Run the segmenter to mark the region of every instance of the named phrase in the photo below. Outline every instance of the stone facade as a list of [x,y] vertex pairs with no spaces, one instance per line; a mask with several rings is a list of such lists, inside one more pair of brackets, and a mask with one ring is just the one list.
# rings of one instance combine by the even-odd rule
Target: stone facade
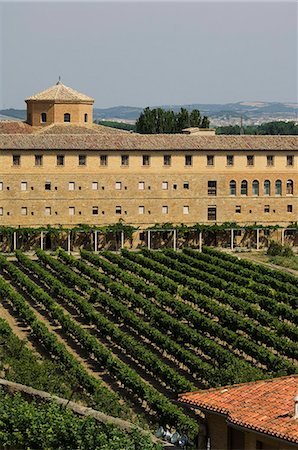
[[[185,157],[189,152],[175,151],[171,156],[171,166],[164,166],[164,153],[150,151],[150,165],[143,166],[143,154],[139,152],[121,152],[79,151],[75,150],[61,151],[31,149],[32,151],[17,151],[5,150],[0,153],[0,164],[2,168],[0,180],[0,205],[2,212],[1,221],[2,225],[41,226],[45,224],[70,226],[80,223],[99,225],[114,223],[121,218],[126,222],[142,227],[157,223],[169,222],[180,224],[237,222],[242,225],[255,223],[287,225],[298,218],[297,183],[297,155],[292,166],[286,166],[287,152],[270,152],[274,157],[274,167],[266,167],[266,152],[259,152],[255,157],[254,167],[246,167],[246,154],[242,152],[216,152],[212,166],[207,165],[207,152],[192,155],[192,166],[185,166]],[[227,153],[234,156],[234,166],[225,166]],[[247,195],[241,194],[241,184],[243,180],[247,180]],[[259,194],[254,193],[252,187],[255,180],[259,182]],[[128,165],[122,165],[122,156],[129,156]],[[230,181],[236,181],[236,192],[231,191]],[[277,180],[281,180],[281,195],[276,189]],[[107,165],[101,165],[101,155],[106,158]],[[212,216],[210,208],[216,208],[216,216]],[[13,165],[17,161],[12,157],[19,158],[19,165]],[[289,187],[289,182],[293,183],[293,192]],[[264,190],[264,184],[267,179],[267,190]],[[270,192],[268,185],[270,180]]]
[[[59,81],[56,85],[27,99],[28,117],[32,127],[27,126],[25,134],[14,134],[11,127],[2,126],[0,134],[0,223],[5,226],[73,226],[78,224],[101,225],[112,224],[122,219],[127,223],[142,227],[168,222],[175,224],[215,223],[236,222],[242,225],[250,224],[279,225],[285,226],[298,219],[298,136],[215,136],[213,131],[208,135],[197,133],[174,135],[141,135],[91,124],[93,99],[65,86]],[[69,114],[70,122],[65,122],[65,114]],[[247,182],[247,191],[242,183]]]

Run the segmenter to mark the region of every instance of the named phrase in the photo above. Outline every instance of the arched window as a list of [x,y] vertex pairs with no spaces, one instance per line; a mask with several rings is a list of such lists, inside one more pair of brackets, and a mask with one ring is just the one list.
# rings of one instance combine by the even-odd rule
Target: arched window
[[47,119],[47,114],[43,112],[42,114],[41,112],[41,117],[40,120],[41,118],[41,123],[46,123]]
[[264,195],[265,195],[269,196],[270,194],[270,180],[265,180],[264,183]]
[[88,121],[88,115],[86,112],[84,115],[84,122],[87,123]]
[[252,195],[257,196],[259,196],[259,182],[258,180],[254,180],[252,183]]
[[275,195],[280,196],[282,193],[282,184],[281,180],[276,180],[275,183]]
[[293,194],[293,180],[287,180],[286,187],[286,194],[291,195]]
[[64,116],[64,122],[70,122],[70,113],[65,113]]
[[236,182],[235,180],[231,180],[230,183],[230,195],[235,196],[236,194]]
[[242,180],[241,183],[241,195],[247,195],[248,193],[248,182],[246,180]]

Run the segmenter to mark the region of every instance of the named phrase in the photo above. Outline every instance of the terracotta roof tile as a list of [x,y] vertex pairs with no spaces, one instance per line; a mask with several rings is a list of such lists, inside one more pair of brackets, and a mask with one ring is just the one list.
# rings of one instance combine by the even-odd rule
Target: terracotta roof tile
[[272,436],[281,438],[290,442],[298,443],[298,418],[294,419],[294,398],[298,391],[298,374],[284,377],[241,384],[183,394],[179,395],[179,400],[202,409],[223,414],[227,416],[227,420],[231,423],[264,433]]
[[90,125],[80,125],[68,123],[62,124],[54,124],[44,127],[39,127],[39,131],[35,131],[39,134],[48,135],[46,134],[55,135],[69,135],[73,134],[76,135],[80,134],[84,135],[89,134],[115,134],[128,133],[128,131],[105,126],[101,125],[94,124]]
[[21,121],[13,121],[7,120],[9,121],[0,121],[0,135],[3,134],[18,134],[16,133],[22,134],[26,134],[34,132],[34,128],[26,123]]
[[45,90],[27,98],[25,101],[43,101],[64,102],[94,102],[94,99],[83,94],[71,88],[66,86],[59,81],[59,82]]
[[69,150],[73,149],[88,150],[115,150],[148,151],[152,150],[169,151],[185,150],[194,151],[210,151],[214,152],[222,150],[224,151],[228,150],[251,151],[268,150],[272,151],[285,150],[291,151],[298,150],[298,136],[202,136],[180,135],[141,135],[136,133],[112,132],[105,130],[101,133],[91,134],[73,134],[63,133],[60,128],[61,133],[57,134],[44,134],[40,132],[25,135],[17,134],[0,134],[0,149],[32,149],[36,148],[43,149],[58,149]]

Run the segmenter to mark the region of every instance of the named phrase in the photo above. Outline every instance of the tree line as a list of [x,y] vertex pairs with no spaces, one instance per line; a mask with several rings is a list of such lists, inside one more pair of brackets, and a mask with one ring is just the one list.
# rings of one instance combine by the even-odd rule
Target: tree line
[[238,135],[242,134],[249,135],[298,135],[298,125],[293,121],[286,122],[284,121],[271,121],[273,122],[264,123],[260,125],[255,125],[245,126],[241,128],[239,125],[231,125],[219,127],[216,130],[216,134],[233,135]]
[[148,107],[143,110],[136,122],[136,132],[144,134],[174,133],[181,133],[183,129],[191,127],[209,128],[209,120],[207,116],[202,117],[199,110],[195,109],[190,112],[185,108],[181,108],[179,112],[176,113],[171,110],[165,110],[161,108],[157,108],[151,109]]

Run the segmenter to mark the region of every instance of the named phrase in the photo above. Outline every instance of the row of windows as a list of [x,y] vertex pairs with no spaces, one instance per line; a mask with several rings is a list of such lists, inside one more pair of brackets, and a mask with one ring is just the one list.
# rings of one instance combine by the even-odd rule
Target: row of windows
[[[168,155],[163,155],[163,166],[172,166],[172,155]],[[78,155],[78,166],[87,166],[87,155]],[[124,166],[129,166],[129,155],[120,155],[120,165],[126,167]],[[21,166],[21,156],[17,154],[12,156],[12,162],[13,166]],[[207,166],[215,166],[215,155],[206,155],[206,162]],[[63,166],[65,163],[65,155],[60,154],[56,156],[56,162],[57,166]],[[43,155],[39,154],[35,154],[35,166],[43,166]],[[149,155],[142,155],[142,166],[150,166],[151,156]],[[100,155],[100,166],[108,166],[108,155]],[[185,166],[193,166],[193,155],[185,155]],[[234,166],[234,155],[226,155],[226,166]],[[286,166],[294,166],[294,155],[286,155]],[[254,166],[255,160],[254,155],[247,155],[247,166]],[[274,166],[274,155],[267,155],[267,167]]]
[[[40,122],[43,123],[47,123],[47,113],[43,112],[40,115]],[[66,123],[70,123],[71,121],[71,114],[69,113],[64,113],[64,122]],[[88,115],[86,112],[84,115],[84,122],[87,123],[88,121]]]
[[[217,181],[213,180],[209,180],[207,183],[207,192],[209,196],[217,196]],[[263,184],[263,193],[266,197],[271,195],[271,180],[265,180]],[[276,180],[274,184],[274,192],[277,197],[282,195],[282,180]],[[229,184],[229,192],[231,196],[237,196],[237,183],[235,180],[231,180]],[[259,196],[260,192],[260,183],[257,179],[252,182],[252,195]],[[294,187],[293,180],[290,179],[286,181],[286,195],[293,195]],[[246,180],[242,180],[240,184],[240,195],[248,195],[248,183]],[[20,184],[20,191],[28,191],[28,182],[22,181]],[[122,182],[118,181],[115,184],[115,189],[118,190],[127,189],[127,186],[123,186]],[[76,188],[76,183],[71,180],[68,184],[68,190],[73,192]],[[44,189],[48,191],[52,190],[52,183],[48,180],[44,185]],[[138,181],[138,190],[145,190],[146,185],[144,181]],[[95,181],[91,183],[91,190],[99,190],[99,183]],[[169,182],[163,181],[161,185],[162,190],[169,190]],[[189,189],[189,181],[183,181],[183,189]],[[177,190],[178,186],[175,182],[173,185],[173,190]],[[3,182],[0,182],[0,191],[3,190]],[[82,186],[77,186],[80,191]],[[57,185],[53,189],[58,190]],[[33,190],[34,186],[31,186],[31,190]],[[106,187],[101,186],[102,190]],[[151,189],[150,185],[147,189]]]
[[[274,193],[277,197],[282,195],[282,180],[276,180],[274,184]],[[263,194],[267,196],[271,196],[271,180],[265,180],[263,184]],[[260,182],[257,180],[253,180],[252,185],[252,195],[259,196],[260,192]],[[293,195],[294,187],[293,180],[286,180],[286,195]],[[240,195],[248,195],[248,183],[246,180],[242,180],[240,186]],[[237,195],[237,184],[235,180],[231,180],[229,185],[230,189],[230,195],[235,196]],[[208,194],[211,195],[213,194],[209,194],[209,181],[208,183]],[[216,190],[216,183],[215,185],[215,192]],[[216,193],[212,195],[216,195]]]
[[[208,220],[216,220],[216,206],[208,206]],[[138,214],[143,215],[147,213],[151,215],[151,211],[146,209],[144,205],[140,205],[138,208]],[[123,211],[121,206],[117,205],[115,208],[115,215],[127,214],[127,211]],[[100,215],[100,210],[98,206],[93,206],[91,209],[91,215]],[[52,207],[45,207],[44,212],[45,217],[53,215]],[[190,209],[189,205],[184,205],[182,209],[182,214],[186,215],[190,214]],[[76,215],[76,208],[71,205],[68,209],[69,216],[73,216]],[[164,204],[161,208],[161,214],[169,214],[169,206]],[[21,207],[20,212],[21,216],[28,216],[28,207]],[[235,205],[235,213],[239,215],[242,211],[242,205]],[[263,213],[270,213],[270,205],[266,204],[268,205],[264,205]],[[288,203],[287,208],[287,212],[292,214],[293,210],[293,205]],[[0,206],[0,216],[4,216],[4,208]],[[106,213],[102,210],[101,213],[103,215]],[[276,211],[274,208],[272,211],[274,214]],[[55,211],[54,214],[58,215],[57,211]],[[81,211],[78,211],[78,214],[81,215]],[[249,210],[249,213],[252,213],[252,210]],[[31,212],[31,215],[34,215],[34,212]],[[10,215],[9,211],[6,215]],[[210,218],[213,217],[215,213],[215,218]]]

